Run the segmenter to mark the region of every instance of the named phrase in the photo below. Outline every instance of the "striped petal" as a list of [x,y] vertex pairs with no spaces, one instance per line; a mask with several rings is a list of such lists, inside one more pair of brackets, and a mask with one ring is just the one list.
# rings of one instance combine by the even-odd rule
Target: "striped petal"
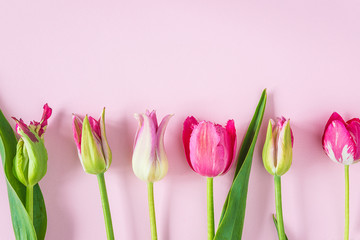
[[355,143],[346,127],[344,122],[340,120],[333,120],[329,125],[328,123],[323,136],[323,147],[328,156],[335,162],[338,162],[343,164],[348,165],[354,162],[354,159],[356,151]]

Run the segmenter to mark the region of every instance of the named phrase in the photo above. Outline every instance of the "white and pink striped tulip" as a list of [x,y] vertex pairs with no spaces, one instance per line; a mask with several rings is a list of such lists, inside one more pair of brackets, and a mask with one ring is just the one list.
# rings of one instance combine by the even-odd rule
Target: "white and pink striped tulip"
[[210,177],[214,177],[227,173],[233,163],[236,147],[236,131],[233,120],[228,121],[225,127],[206,121],[199,122],[192,116],[184,120],[183,137],[183,141],[186,158],[189,165],[193,170],[203,176]]
[[356,162],[360,160],[360,119],[354,118],[346,122],[343,119],[338,113],[334,112],[331,116],[326,125],[322,139],[323,148],[330,159],[334,161],[345,165],[349,165]]
[[167,174],[168,168],[168,162],[165,150],[164,143],[164,134],[169,121],[172,115],[166,115],[161,122],[159,126],[157,120],[155,111],[150,112],[147,110],[145,114],[135,114],[135,118],[137,119],[139,124],[136,135],[135,140],[132,160],[132,164],[133,170],[135,174],[138,178],[147,182],[154,182],[160,180]]

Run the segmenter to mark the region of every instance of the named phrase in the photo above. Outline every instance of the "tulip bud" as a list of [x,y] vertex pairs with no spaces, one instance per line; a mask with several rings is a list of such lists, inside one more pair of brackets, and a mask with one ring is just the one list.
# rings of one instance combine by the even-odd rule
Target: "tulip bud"
[[215,177],[226,173],[230,168],[233,162],[236,145],[236,131],[233,120],[229,120],[225,128],[220,125],[205,121],[198,122],[194,117],[189,117],[184,121],[183,140],[186,158],[190,167],[196,172],[203,176],[210,177]]
[[270,119],[267,130],[266,138],[263,150],[262,156],[265,169],[271,174],[276,176],[280,176],[287,172],[291,166],[292,160],[292,155],[293,137],[292,132],[290,126],[290,122],[283,117],[277,119],[276,125],[274,127],[274,120]]
[[325,151],[329,158],[335,162],[347,165],[360,161],[360,121],[358,118],[354,118],[346,122],[343,119],[338,113],[334,112],[331,116],[326,125],[322,139],[322,144]]
[[138,120],[139,124],[135,139],[132,161],[133,170],[136,176],[142,180],[149,182],[154,182],[162,179],[166,174],[168,170],[168,162],[164,146],[164,136],[165,130],[170,119],[173,115],[166,115],[161,122],[159,126],[158,125],[155,111],[150,112],[146,110],[146,114],[135,114],[135,118]]
[[98,175],[98,174],[103,173],[108,169],[111,164],[112,158],[112,154],[106,137],[105,126],[105,108],[104,108],[101,116],[98,121],[93,118],[86,115],[83,122],[79,116],[73,115],[73,126],[74,138],[77,146],[78,152],[79,157],[82,165],[85,172]]
[[40,122],[33,121],[28,126],[24,123],[22,119],[18,120],[16,118],[12,118],[16,121],[16,131],[21,137],[18,142],[17,147],[17,151],[14,160],[13,168],[13,172],[16,178],[22,183],[26,186],[33,186],[41,180],[45,176],[47,169],[47,162],[48,158],[47,151],[44,144],[43,135],[45,131],[47,124],[47,120],[51,115],[52,111],[47,104],[44,107],[44,111],[42,119]]

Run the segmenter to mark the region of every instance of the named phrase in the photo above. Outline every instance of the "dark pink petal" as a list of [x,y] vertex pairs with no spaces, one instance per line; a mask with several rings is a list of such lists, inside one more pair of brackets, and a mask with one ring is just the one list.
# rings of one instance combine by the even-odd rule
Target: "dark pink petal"
[[182,134],[184,149],[187,161],[190,167],[195,171],[191,163],[190,158],[190,151],[189,146],[190,142],[190,138],[195,126],[199,125],[198,124],[198,122],[192,115],[191,117],[187,117],[183,125],[183,136]]
[[349,164],[353,163],[356,149],[354,141],[351,136],[348,130],[347,130],[344,122],[340,120],[334,120],[329,124],[328,124],[323,136],[323,147],[328,156],[334,161],[345,164]]
[[100,121],[95,120],[93,117],[90,116],[88,117],[90,125],[95,137],[96,137],[99,142],[101,141],[101,136]]
[[72,123],[74,138],[77,148],[79,152],[80,154],[81,152],[81,146],[82,128],[82,119],[76,115],[74,113],[73,116],[73,125]]
[[43,135],[48,124],[47,120],[49,119],[52,113],[52,109],[49,107],[47,103],[46,103],[43,108],[43,113],[42,118],[40,122],[41,123],[34,121],[34,125],[42,124],[39,130],[38,135],[41,137]]
[[236,152],[237,142],[235,125],[234,122],[234,120],[229,120],[226,125],[226,130],[227,146],[228,156],[227,165],[226,165],[223,173],[221,174],[225,174],[231,167],[234,161],[234,156]]
[[355,154],[355,160],[359,160],[360,158],[360,119],[356,118],[355,118],[348,121],[347,120],[347,125],[346,127],[350,134],[355,144],[356,153]]
[[19,135],[22,136],[21,131],[29,137],[32,142],[38,142],[38,140],[34,134],[34,133],[31,132],[29,128],[22,120],[23,119],[17,120],[16,118],[12,117],[16,122],[16,130]]
[[40,125],[40,122],[38,122],[34,120],[35,121],[31,121],[30,124],[30,125],[34,125],[35,126]]

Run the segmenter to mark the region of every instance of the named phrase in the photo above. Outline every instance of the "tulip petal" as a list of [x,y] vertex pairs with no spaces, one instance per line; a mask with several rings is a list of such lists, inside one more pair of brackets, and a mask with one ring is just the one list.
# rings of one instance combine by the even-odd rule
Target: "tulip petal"
[[222,165],[224,160],[223,156],[220,155],[223,150],[219,149],[218,145],[220,141],[220,137],[213,123],[202,121],[195,127],[191,135],[190,140],[190,158],[191,164],[195,172],[208,177],[213,177],[217,176],[222,172],[216,166]]
[[151,166],[155,160],[156,156],[155,154],[156,144],[157,139],[154,122],[152,120],[149,116],[144,114],[134,116],[139,120],[139,127],[134,148],[132,162],[133,171],[137,177],[145,181],[147,181],[151,170]]
[[183,125],[183,135],[182,135],[185,154],[187,161],[190,167],[195,171],[191,163],[190,158],[190,148],[189,150],[190,142],[190,138],[193,131],[196,126],[197,124],[198,126],[198,122],[192,115],[191,117],[187,117]]
[[81,144],[82,126],[82,122],[81,118],[74,114],[73,115],[73,121],[72,128],[73,126],[74,139],[79,153],[81,153]]
[[41,138],[42,136],[45,132],[46,128],[48,124],[47,120],[49,119],[52,114],[52,110],[48,105],[47,103],[46,103],[43,108],[44,109],[43,112],[42,118],[40,122],[40,128],[38,132],[38,134]]
[[154,110],[150,113],[147,109],[146,115],[149,116],[153,123],[155,127],[155,130],[157,133],[158,129],[158,124],[156,115],[156,111]]
[[236,150],[237,145],[236,132],[234,121],[235,120],[229,120],[226,125],[226,138],[227,140],[225,146],[227,149],[228,154],[228,158],[223,172],[221,173],[224,174],[229,171],[234,161],[233,161]]
[[[283,117],[279,117],[275,120],[277,120],[276,124],[273,128],[273,132],[275,127],[280,130],[284,128],[284,125],[285,127],[288,120],[285,117],[281,116]],[[292,145],[293,147],[294,139],[293,134],[291,128],[290,129],[291,135],[291,139]]]
[[[346,124],[342,117],[336,112],[333,112],[326,124],[325,127],[325,132],[326,130],[331,123],[336,120],[340,122],[345,126]],[[323,134],[322,141],[323,143],[324,141],[324,136]]]
[[270,174],[274,175],[276,171],[275,158],[276,160],[275,146],[275,142],[273,134],[273,125],[274,123],[272,119],[270,119],[268,125],[266,136],[266,139],[263,148],[263,150],[262,154],[263,162],[265,168]]
[[101,143],[95,136],[92,130],[89,120],[88,116],[85,116],[83,123],[82,131],[81,144],[81,154],[82,158],[80,159],[83,166],[84,171],[91,174],[98,174],[104,172],[106,169],[106,165],[104,157]]
[[29,139],[34,142],[37,142],[38,140],[36,136],[23,121],[22,119],[19,120],[13,117],[12,117],[16,122],[16,132],[22,137],[28,136]]
[[22,138],[20,138],[17,144],[17,149],[13,164],[13,173],[16,178],[23,184],[28,187],[28,176],[29,160],[26,148],[24,148],[24,142]]
[[354,142],[356,147],[355,156],[355,160],[358,161],[360,160],[360,120],[359,118],[355,118],[348,121],[347,122],[347,128]]
[[218,144],[216,148],[215,155],[214,160],[215,158],[215,163],[213,167],[213,172],[216,172],[217,174],[216,176],[223,174],[228,164],[229,155],[228,146],[228,139],[226,134],[226,129],[219,124],[214,124],[218,137],[219,135],[219,140]]
[[329,125],[328,123],[323,136],[323,147],[328,156],[335,162],[339,162],[343,164],[348,165],[354,162],[355,151],[356,151],[355,147],[355,143],[346,127],[344,122],[340,120],[333,120]]
[[101,119],[98,121],[93,118],[93,117],[90,116],[88,117],[89,121],[92,131],[97,139],[100,141],[101,141],[102,137],[101,139],[102,134],[101,136],[100,121]]
[[148,180],[151,182],[157,181],[162,179],[166,174],[168,170],[168,161],[164,145],[164,134],[167,126],[170,119],[173,115],[166,115],[161,122],[158,129],[157,133],[156,154],[156,162],[153,162],[151,168],[153,169],[149,172],[153,173],[149,176]]
[[106,170],[110,167],[112,160],[112,153],[107,140],[105,128],[105,108],[103,108],[102,114],[100,119],[99,122],[100,122],[101,138],[102,147],[106,163]]
[[275,175],[280,176],[287,172],[289,169],[291,165],[292,161],[292,138],[290,125],[290,121],[288,119],[285,123],[284,121],[285,128],[284,126],[279,132],[278,134],[277,151],[278,149],[276,159],[277,159],[276,166],[276,170]]

